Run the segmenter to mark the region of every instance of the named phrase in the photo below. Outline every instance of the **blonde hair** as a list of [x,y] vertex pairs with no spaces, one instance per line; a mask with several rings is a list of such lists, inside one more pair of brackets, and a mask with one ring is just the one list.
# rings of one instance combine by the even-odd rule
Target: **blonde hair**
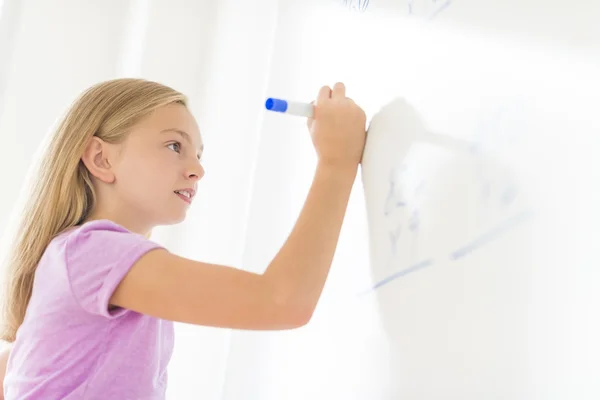
[[48,244],[60,233],[83,222],[95,205],[96,197],[89,172],[80,159],[91,138],[95,136],[109,143],[117,143],[123,140],[131,127],[154,110],[162,106],[175,103],[187,106],[187,98],[171,88],[157,83],[140,79],[116,79],[100,83],[83,92],[70,108],[51,137],[40,163],[18,224],[13,243],[8,252],[3,303],[3,324],[0,339],[14,343],[17,331],[23,322],[32,291],[36,268]]

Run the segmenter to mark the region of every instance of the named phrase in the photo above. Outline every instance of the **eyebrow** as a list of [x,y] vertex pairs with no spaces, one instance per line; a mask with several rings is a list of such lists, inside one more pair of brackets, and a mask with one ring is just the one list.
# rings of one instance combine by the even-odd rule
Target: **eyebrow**
[[[174,132],[178,134],[187,142],[188,142],[191,146],[192,142],[190,135],[186,132],[175,128],[171,128],[163,130],[162,129],[161,133]],[[204,145],[202,142],[199,148],[201,154],[204,150]]]

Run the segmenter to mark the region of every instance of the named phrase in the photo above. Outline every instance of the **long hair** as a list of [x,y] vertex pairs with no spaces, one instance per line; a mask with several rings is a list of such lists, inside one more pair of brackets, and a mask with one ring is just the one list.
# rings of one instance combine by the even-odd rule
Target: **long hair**
[[36,268],[48,245],[60,233],[83,222],[95,205],[96,197],[90,174],[80,158],[93,135],[109,143],[121,143],[133,125],[159,107],[176,103],[187,106],[187,97],[169,87],[150,81],[129,78],[111,80],[100,83],[84,91],[71,106],[53,133],[40,160],[39,169],[35,175],[23,209],[18,221],[12,244],[8,249],[3,298],[1,340],[14,343],[17,331],[23,322],[32,291]]

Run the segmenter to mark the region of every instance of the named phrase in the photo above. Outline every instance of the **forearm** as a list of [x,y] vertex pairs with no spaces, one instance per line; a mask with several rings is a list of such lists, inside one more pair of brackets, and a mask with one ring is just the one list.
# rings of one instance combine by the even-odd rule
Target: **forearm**
[[286,241],[267,269],[264,275],[275,292],[277,301],[284,303],[296,312],[312,315],[326,281],[337,245],[342,224],[357,171],[357,166],[340,167],[318,164],[312,184],[303,208],[293,229]]

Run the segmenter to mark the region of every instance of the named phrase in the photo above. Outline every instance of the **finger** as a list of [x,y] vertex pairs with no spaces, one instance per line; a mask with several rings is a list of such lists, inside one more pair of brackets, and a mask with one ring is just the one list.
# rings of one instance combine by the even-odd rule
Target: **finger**
[[331,88],[328,86],[323,86],[320,90],[318,94],[316,102],[317,104],[322,101],[330,98],[331,96]]
[[346,89],[344,84],[340,82],[338,82],[334,85],[333,89],[332,98],[345,98],[346,96]]

